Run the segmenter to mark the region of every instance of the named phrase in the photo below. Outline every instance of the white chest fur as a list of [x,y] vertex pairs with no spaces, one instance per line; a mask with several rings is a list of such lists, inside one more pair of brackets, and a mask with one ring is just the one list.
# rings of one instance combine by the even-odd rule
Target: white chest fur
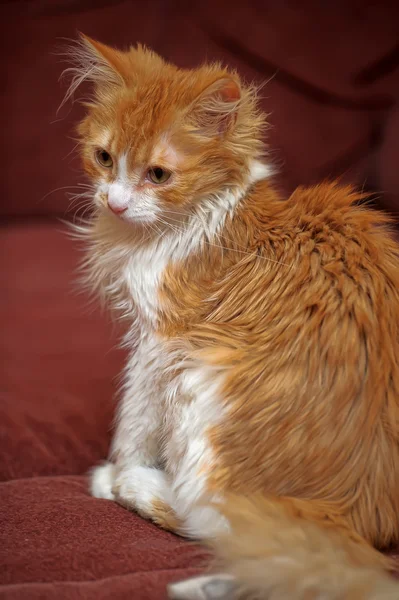
[[166,269],[169,265],[183,260],[198,249],[202,243],[210,243],[223,225],[226,215],[233,210],[239,199],[236,194],[230,192],[222,198],[213,199],[202,215],[194,214],[184,227],[173,227],[170,231],[154,240],[150,244],[139,247],[126,257],[120,275],[131,296],[141,322],[151,326],[155,326],[160,316],[159,293],[159,286]]

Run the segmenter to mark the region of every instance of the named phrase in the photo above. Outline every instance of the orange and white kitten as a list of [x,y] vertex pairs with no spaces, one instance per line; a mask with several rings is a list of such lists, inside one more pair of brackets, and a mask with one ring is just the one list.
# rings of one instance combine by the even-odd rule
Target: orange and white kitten
[[84,165],[95,186],[93,218],[79,230],[89,244],[85,265],[87,281],[127,323],[126,343],[131,349],[109,462],[94,469],[90,485],[93,496],[115,501],[164,527],[184,536],[214,541],[227,576],[207,577],[171,586],[169,595],[176,598],[399,598],[398,586],[385,572],[389,561],[376,550],[399,540],[399,249],[390,236],[385,217],[359,205],[360,195],[333,182],[296,190],[289,198],[278,195],[270,181],[271,168],[263,162],[263,116],[258,110],[255,88],[243,84],[236,73],[212,64],[188,71],[176,68],[140,45],[123,53],[83,36],[75,52],[71,95],[82,81],[91,80],[94,90],[79,130]]

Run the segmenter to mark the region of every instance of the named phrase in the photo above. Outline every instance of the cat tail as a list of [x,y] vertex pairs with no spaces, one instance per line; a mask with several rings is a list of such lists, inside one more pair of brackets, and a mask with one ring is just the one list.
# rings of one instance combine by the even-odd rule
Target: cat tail
[[211,544],[215,552],[217,571],[224,575],[208,575],[178,583],[169,588],[169,597],[179,599],[225,600],[229,599],[274,600],[286,599],[303,600],[399,600],[399,582],[390,577],[387,572],[392,566],[390,559],[385,557],[349,528],[348,524],[337,514],[332,513],[326,503],[285,498],[267,498],[263,497],[245,498],[232,496],[226,502],[222,511],[230,523],[230,531],[213,540]]

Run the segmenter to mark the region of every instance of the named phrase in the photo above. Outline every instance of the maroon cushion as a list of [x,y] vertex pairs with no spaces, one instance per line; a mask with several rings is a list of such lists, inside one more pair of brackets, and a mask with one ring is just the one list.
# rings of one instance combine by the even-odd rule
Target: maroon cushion
[[162,530],[111,502],[92,498],[88,495],[86,478],[75,476],[51,476],[15,480],[0,485],[0,504],[6,517],[0,525],[0,561],[2,566],[0,577],[0,597],[37,599],[80,598],[95,600],[113,598],[144,600],[165,598],[166,583],[200,572],[199,565],[204,562],[204,552],[177,537]]

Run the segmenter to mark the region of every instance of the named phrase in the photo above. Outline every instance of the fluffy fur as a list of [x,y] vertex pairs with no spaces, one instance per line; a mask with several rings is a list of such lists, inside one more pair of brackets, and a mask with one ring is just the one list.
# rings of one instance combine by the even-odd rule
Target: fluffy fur
[[[225,597],[272,598],[377,598],[393,598],[399,588],[383,572],[390,564],[377,549],[399,540],[399,250],[389,235],[387,218],[360,205],[361,195],[334,182],[297,190],[290,198],[281,198],[270,182],[262,139],[265,118],[257,109],[256,88],[243,84],[237,75],[216,64],[182,71],[141,46],[122,53],[84,37],[74,53],[73,80],[69,95],[86,79],[94,85],[85,118],[79,127],[84,167],[96,187],[92,220],[78,228],[88,247],[84,268],[86,283],[128,323],[125,342],[131,350],[109,463],[94,469],[91,487],[94,496],[114,500],[180,535],[212,540],[230,577],[208,582],[206,593],[200,581],[170,590],[173,597],[211,597],[226,590]],[[154,184],[151,173],[155,167],[167,174],[167,180]],[[106,165],[99,163],[99,152],[106,152]]]

